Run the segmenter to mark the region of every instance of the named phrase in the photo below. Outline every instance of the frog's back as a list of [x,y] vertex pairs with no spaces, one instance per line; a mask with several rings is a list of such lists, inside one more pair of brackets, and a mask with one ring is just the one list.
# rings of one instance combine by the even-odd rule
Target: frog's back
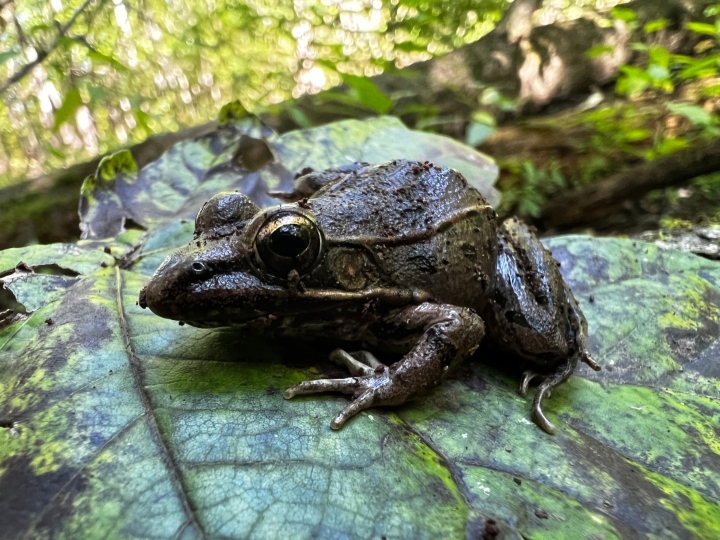
[[405,160],[398,160],[381,165],[361,168],[317,193],[308,203],[330,243],[362,244],[373,256],[373,264],[380,266],[381,274],[393,284],[425,290],[439,301],[481,309],[492,277],[497,256],[496,215],[481,194],[469,186],[462,175],[453,170]]
[[467,182],[460,174],[453,170],[405,160],[396,160],[382,165],[365,167],[357,170],[319,192],[309,202],[328,237],[351,237],[362,236],[378,238],[395,238],[401,235],[418,234],[426,231],[435,224],[440,223],[459,210],[476,205],[486,205],[485,201],[477,191],[468,188]]

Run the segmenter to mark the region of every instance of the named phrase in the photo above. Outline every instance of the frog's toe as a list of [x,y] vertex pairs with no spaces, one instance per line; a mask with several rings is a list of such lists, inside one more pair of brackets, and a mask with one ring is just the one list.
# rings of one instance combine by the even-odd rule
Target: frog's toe
[[520,389],[520,394],[524,396],[527,391],[530,381],[536,377],[542,377],[543,380],[536,390],[531,409],[533,420],[545,431],[550,434],[555,434],[555,425],[547,418],[542,410],[542,404],[543,400],[550,397],[552,389],[567,380],[572,373],[575,367],[576,361],[572,358],[564,363],[557,366],[555,371],[548,374],[539,374],[529,370],[524,373]]
[[542,410],[541,405],[544,398],[550,396],[549,386],[545,382],[539,386],[534,398],[531,409],[532,411],[533,420],[546,432],[550,434],[555,434],[556,429],[553,423],[547,418]]
[[350,377],[341,379],[321,379],[301,382],[286,390],[283,394],[284,399],[290,399],[298,395],[314,393],[329,392],[335,391],[347,394],[355,394],[358,389],[358,377]]
[[[531,408],[533,420],[545,431],[550,434],[555,434],[555,427],[544,414],[541,407],[542,400],[550,396],[549,384],[547,384],[548,378],[543,382],[537,389]],[[523,374],[523,376],[519,390],[519,394],[524,397],[527,393],[530,383],[533,379],[542,375],[527,369]]]
[[580,360],[586,364],[590,367],[595,371],[599,371],[602,369],[600,365],[595,362],[588,351],[584,351],[580,356]]
[[382,365],[371,353],[364,351],[360,351],[351,353],[339,348],[331,352],[329,356],[330,360],[340,365],[346,366],[352,375],[370,375],[378,365]]
[[374,370],[379,366],[386,366],[376,358],[371,352],[365,350],[361,350],[348,353],[353,357],[362,363],[368,366]]
[[358,396],[355,400],[350,402],[332,421],[330,425],[331,429],[338,430],[343,427],[346,421],[360,412],[373,406],[374,402],[374,392],[369,389]]
[[405,402],[408,393],[403,387],[394,385],[391,377],[389,368],[383,366],[371,371],[370,375],[337,379],[322,379],[298,383],[284,392],[284,398],[289,399],[297,395],[324,392],[340,392],[352,395],[352,401],[346,405],[342,411],[331,421],[331,428],[338,431],[348,420],[359,412],[374,406],[393,405]]
[[519,394],[524,397],[527,393],[530,382],[536,377],[540,375],[530,370],[526,370],[523,374],[523,376],[519,390]]

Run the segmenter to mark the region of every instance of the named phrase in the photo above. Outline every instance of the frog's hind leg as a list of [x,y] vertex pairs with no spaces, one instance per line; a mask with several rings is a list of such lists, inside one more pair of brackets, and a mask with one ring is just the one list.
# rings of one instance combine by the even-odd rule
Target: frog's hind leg
[[524,396],[531,381],[536,377],[543,377],[532,404],[532,417],[541,428],[549,433],[554,433],[555,428],[542,411],[543,400],[549,396],[552,389],[566,381],[570,377],[579,361],[583,361],[595,370],[600,369],[589,356],[588,345],[587,324],[570,289],[559,272],[558,265],[529,227],[520,221],[512,219],[504,222],[498,231],[499,249],[493,295],[484,313],[492,338],[503,350],[508,350],[533,363],[538,370],[525,371],[519,391]]

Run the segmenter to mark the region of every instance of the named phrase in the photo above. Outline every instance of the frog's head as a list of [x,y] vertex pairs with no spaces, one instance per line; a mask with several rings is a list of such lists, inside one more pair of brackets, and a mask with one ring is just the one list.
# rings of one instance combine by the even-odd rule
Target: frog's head
[[303,311],[296,294],[288,283],[305,275],[317,266],[324,248],[324,236],[311,213],[295,204],[283,205],[261,211],[247,196],[239,193],[221,193],[209,200],[197,214],[194,240],[167,257],[140,294],[140,306],[149,308],[157,315],[202,327],[225,326],[244,323],[257,318]]

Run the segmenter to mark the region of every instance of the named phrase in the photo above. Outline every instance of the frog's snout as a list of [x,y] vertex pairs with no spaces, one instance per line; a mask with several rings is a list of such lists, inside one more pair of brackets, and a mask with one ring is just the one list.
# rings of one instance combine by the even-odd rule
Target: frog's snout
[[180,292],[179,288],[181,271],[183,266],[183,260],[175,254],[169,256],[157,270],[146,286],[141,289],[138,300],[138,305],[143,309],[148,308],[155,314],[161,317],[171,319],[177,319],[178,317],[176,302]]
[[146,291],[147,287],[143,287],[140,291],[139,296],[139,305],[142,309],[146,309],[148,306],[147,307],[146,295]]

